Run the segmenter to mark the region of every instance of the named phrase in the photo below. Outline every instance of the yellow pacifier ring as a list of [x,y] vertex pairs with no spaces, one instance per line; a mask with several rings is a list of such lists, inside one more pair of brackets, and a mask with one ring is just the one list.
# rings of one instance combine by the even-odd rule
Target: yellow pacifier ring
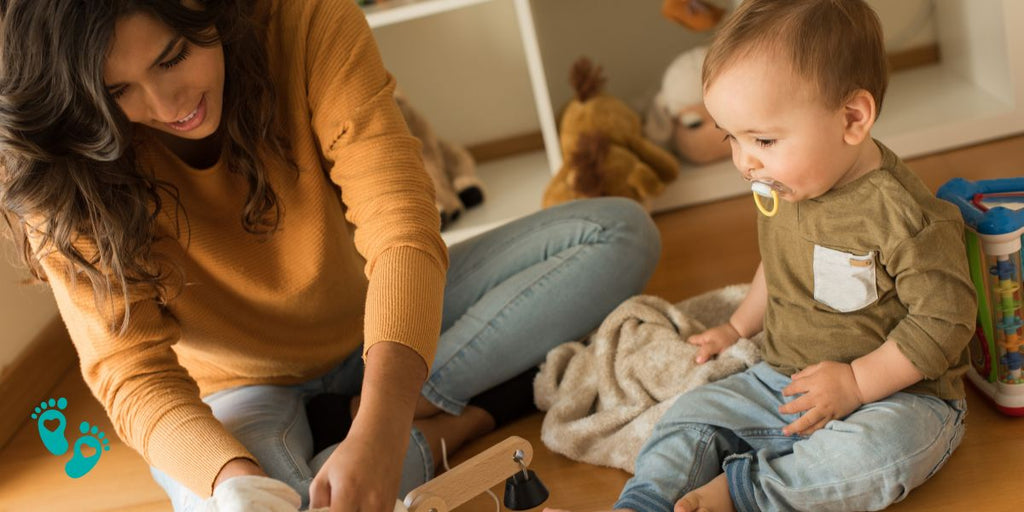
[[[779,205],[779,201],[778,192],[768,184],[761,182],[754,182],[751,186],[755,204],[760,212],[767,217],[771,217],[777,214]],[[771,209],[766,208],[761,199],[765,197],[771,197],[772,201]]]

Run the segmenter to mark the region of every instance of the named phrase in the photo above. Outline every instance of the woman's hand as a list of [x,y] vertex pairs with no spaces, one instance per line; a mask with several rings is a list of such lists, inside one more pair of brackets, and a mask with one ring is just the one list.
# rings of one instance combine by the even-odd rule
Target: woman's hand
[[699,350],[695,357],[695,361],[700,365],[737,342],[741,336],[733,326],[729,323],[725,323],[689,337],[686,342],[698,346]]
[[338,446],[317,474],[310,486],[310,508],[328,507],[331,512],[351,511],[370,512],[393,512],[399,489],[403,464],[409,439],[410,424],[406,424],[404,429],[383,424],[376,427],[358,428],[354,425],[348,436]]
[[390,342],[378,342],[368,350],[360,405],[348,435],[329,457],[310,485],[310,503],[312,508],[329,507],[330,512],[393,512],[398,494],[414,411],[426,374],[427,367],[422,357],[407,346]]

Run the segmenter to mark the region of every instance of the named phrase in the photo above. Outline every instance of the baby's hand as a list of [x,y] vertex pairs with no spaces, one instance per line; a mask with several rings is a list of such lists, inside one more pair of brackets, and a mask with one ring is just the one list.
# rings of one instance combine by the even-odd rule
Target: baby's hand
[[701,364],[707,361],[713,356],[718,354],[738,341],[740,336],[736,330],[728,322],[691,336],[687,340],[688,343],[699,346],[699,350],[695,358],[696,363]]
[[794,374],[791,383],[782,390],[783,396],[803,395],[798,398],[779,407],[779,412],[783,414],[794,414],[806,411],[800,418],[783,428],[783,434],[788,435],[796,434],[806,436],[823,427],[831,420],[844,418],[863,404],[858,386],[852,368],[849,364],[830,361],[826,361],[808,367]]

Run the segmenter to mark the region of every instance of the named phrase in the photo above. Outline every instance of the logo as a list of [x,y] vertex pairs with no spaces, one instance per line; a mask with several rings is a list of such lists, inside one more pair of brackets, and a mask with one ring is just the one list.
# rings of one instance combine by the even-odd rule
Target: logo
[[[84,421],[78,426],[79,436],[72,446],[66,438],[67,419],[63,412],[68,406],[67,400],[62,397],[58,399],[51,398],[39,404],[31,415],[32,419],[36,420],[40,438],[45,448],[52,454],[58,456],[64,455],[70,448],[73,452],[72,457],[65,466],[65,473],[72,478],[81,478],[95,467],[103,452],[110,450],[109,441],[99,428]],[[86,454],[87,449],[91,454]]]

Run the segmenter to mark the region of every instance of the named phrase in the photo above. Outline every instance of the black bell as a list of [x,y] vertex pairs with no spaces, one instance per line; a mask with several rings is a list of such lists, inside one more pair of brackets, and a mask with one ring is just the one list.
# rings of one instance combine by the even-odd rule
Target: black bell
[[518,471],[506,480],[504,499],[504,503],[507,508],[513,510],[525,510],[539,506],[548,498],[549,492],[533,471],[528,469],[524,471]]

